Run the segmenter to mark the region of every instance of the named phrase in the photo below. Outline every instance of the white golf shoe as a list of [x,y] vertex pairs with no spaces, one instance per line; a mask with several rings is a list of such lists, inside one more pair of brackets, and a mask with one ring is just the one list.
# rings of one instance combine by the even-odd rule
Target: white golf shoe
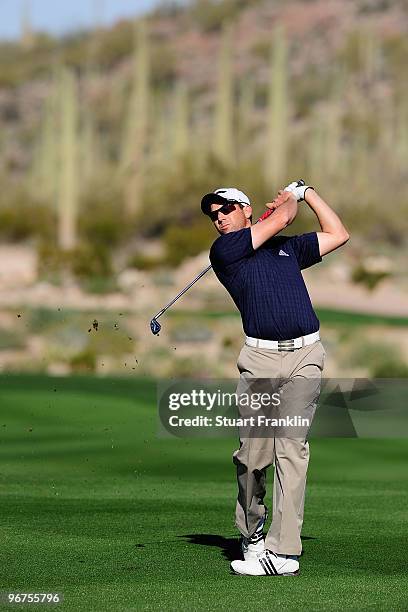
[[248,542],[249,538],[242,538],[241,544],[241,548],[244,559],[247,561],[255,559],[262,553],[263,553],[265,549],[264,542],[263,538],[256,543],[252,543]]
[[243,556],[245,561],[257,558],[259,554],[264,551],[264,545],[263,528],[268,517],[268,510],[265,506],[265,512],[264,517],[260,519],[255,532],[248,538],[242,536],[241,541],[241,548]]
[[295,576],[299,575],[299,562],[284,555],[277,555],[271,551],[265,549],[257,558],[243,561],[236,560],[231,563],[231,568],[234,573],[239,575],[254,576]]

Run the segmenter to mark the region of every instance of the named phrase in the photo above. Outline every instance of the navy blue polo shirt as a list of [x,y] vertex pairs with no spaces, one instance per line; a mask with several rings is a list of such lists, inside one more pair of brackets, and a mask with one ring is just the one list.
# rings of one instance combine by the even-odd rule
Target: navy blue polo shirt
[[316,332],[319,328],[319,321],[314,311],[301,271],[321,261],[317,233],[313,232],[290,237],[276,236],[263,243],[257,250],[253,248],[250,227],[218,236],[210,250],[210,260],[216,275],[230,294],[241,314],[244,332],[247,336],[269,340],[284,340],[294,338]]

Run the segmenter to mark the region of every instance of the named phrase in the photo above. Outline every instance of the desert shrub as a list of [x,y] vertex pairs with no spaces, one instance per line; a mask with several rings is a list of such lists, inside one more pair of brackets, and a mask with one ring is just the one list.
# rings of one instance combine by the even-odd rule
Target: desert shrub
[[45,34],[34,35],[33,43],[29,48],[25,48],[21,45],[17,43],[10,43],[6,42],[0,43],[0,86],[7,87],[13,87],[25,81],[49,72],[50,60],[50,54],[57,48],[57,42],[51,37]]
[[62,272],[70,272],[75,275],[78,279],[85,279],[91,277],[108,277],[112,275],[112,269],[109,250],[105,245],[94,245],[87,243],[82,243],[74,249],[67,251],[63,251],[57,246],[49,242],[41,242],[38,249],[39,271],[42,276],[49,277],[53,277],[58,276]]
[[194,22],[205,31],[216,31],[220,29],[225,21],[229,21],[237,16],[239,12],[248,7],[257,4],[261,0],[196,0],[192,3],[191,10],[191,16]]
[[5,241],[10,242],[19,242],[24,241],[34,236],[39,236],[44,239],[48,239],[53,235],[55,219],[52,210],[46,205],[35,201],[23,190],[18,189],[10,190],[5,187],[5,192],[2,194],[0,202],[0,238]]
[[207,219],[197,221],[186,228],[183,224],[176,226],[169,226],[166,230],[163,237],[166,250],[166,255],[165,260],[167,264],[176,266],[181,263],[184,259],[190,256],[195,256],[204,250],[208,249],[214,237],[212,230]]
[[72,251],[70,255],[70,262],[72,266],[72,270],[78,278],[85,278],[94,276],[105,277],[112,275],[112,270],[110,256],[108,249],[100,244],[96,246],[95,245],[83,243]]
[[147,271],[154,270],[162,266],[164,262],[162,257],[156,257],[145,255],[141,253],[136,253],[129,258],[127,262],[127,266],[129,267]]
[[379,364],[373,368],[372,375],[375,378],[408,378],[408,364],[398,359],[391,359]]
[[132,231],[132,226],[126,218],[123,206],[122,197],[119,189],[114,183],[112,177],[108,177],[108,180],[100,179],[93,182],[84,194],[81,203],[81,215],[79,219],[79,232],[84,241],[94,244],[115,246],[122,242],[126,241]]
[[231,348],[234,346],[235,342],[235,338],[234,338],[230,336],[224,336],[222,339],[222,347],[225,348]]
[[170,18],[175,17],[180,14],[183,10],[183,8],[179,1],[180,0],[162,0],[152,12],[154,16],[160,18]]
[[59,324],[63,322],[67,316],[73,316],[73,311],[57,308],[38,307],[30,310],[28,319],[30,331],[35,334],[42,333],[48,328]]
[[99,65],[105,68],[111,68],[118,62],[125,57],[131,54],[134,44],[134,26],[131,21],[123,20],[116,24],[113,28],[105,32],[101,33],[95,41],[95,62]]
[[24,338],[21,333],[14,330],[10,330],[5,328],[0,328],[0,350],[15,349],[19,349],[25,346]]
[[367,367],[371,377],[384,378],[404,377],[408,376],[408,366],[404,361],[399,348],[393,344],[384,342],[360,341],[358,345],[354,347],[353,353],[349,358],[349,362],[358,367]]
[[69,363],[73,371],[79,372],[88,371],[95,372],[96,368],[97,360],[97,356],[93,350],[86,348],[86,349],[78,353],[72,357],[69,361]]
[[390,272],[385,270],[373,270],[367,269],[363,264],[359,264],[352,270],[352,279],[354,283],[361,284],[368,289],[371,290],[375,289],[382,280],[390,276]]
[[113,276],[105,277],[107,276],[89,276],[82,279],[81,284],[82,288],[87,292],[95,294],[100,294],[113,293],[119,290],[119,287],[116,278]]
[[105,206],[97,202],[93,207],[88,209],[81,217],[79,221],[79,231],[83,239],[88,242],[95,245],[106,245],[115,246],[126,239],[129,235],[130,230],[130,226],[125,220],[120,207],[113,206]]
[[64,65],[73,68],[79,72],[84,68],[87,60],[88,53],[88,44],[82,33],[78,33],[77,35],[69,35],[63,39],[60,49],[62,60]]

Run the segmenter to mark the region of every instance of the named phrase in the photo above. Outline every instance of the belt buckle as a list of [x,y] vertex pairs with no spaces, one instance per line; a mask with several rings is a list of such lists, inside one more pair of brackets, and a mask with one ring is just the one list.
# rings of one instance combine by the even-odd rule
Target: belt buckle
[[294,341],[293,339],[289,340],[278,341],[278,351],[293,351],[295,350]]

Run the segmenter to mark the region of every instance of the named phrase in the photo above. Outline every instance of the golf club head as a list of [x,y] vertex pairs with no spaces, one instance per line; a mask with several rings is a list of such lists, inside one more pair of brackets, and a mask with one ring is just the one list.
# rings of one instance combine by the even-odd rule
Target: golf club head
[[160,332],[161,328],[161,326],[157,319],[153,318],[150,323],[150,327],[153,334],[156,335]]

